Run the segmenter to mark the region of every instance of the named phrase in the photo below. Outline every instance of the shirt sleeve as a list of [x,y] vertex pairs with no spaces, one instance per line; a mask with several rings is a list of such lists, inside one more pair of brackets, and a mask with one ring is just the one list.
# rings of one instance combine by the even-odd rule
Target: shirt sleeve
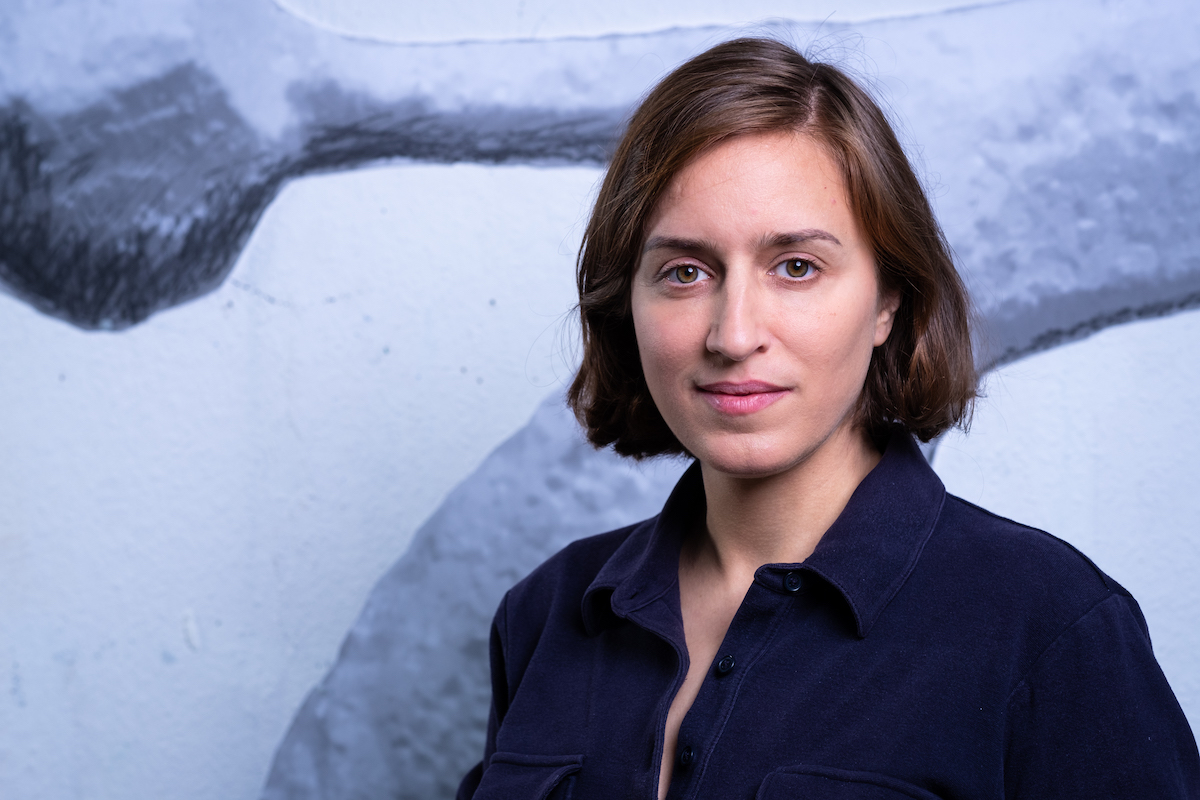
[[469,800],[478,788],[483,772],[495,750],[497,730],[508,706],[509,694],[504,656],[506,637],[506,614],[508,598],[507,593],[502,600],[494,618],[491,629],[489,653],[492,695],[483,759],[470,770],[462,780],[456,796],[456,800]]
[[1111,798],[1185,800],[1200,798],[1200,757],[1189,724],[1154,657],[1142,615],[1132,597],[1114,593],[1087,612],[1049,646],[1009,698],[1005,774],[1006,796],[1009,800],[1039,798]]

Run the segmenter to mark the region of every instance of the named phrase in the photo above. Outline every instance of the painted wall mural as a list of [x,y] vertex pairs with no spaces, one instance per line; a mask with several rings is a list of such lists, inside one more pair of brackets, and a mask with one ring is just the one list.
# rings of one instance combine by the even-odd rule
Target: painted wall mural
[[[679,29],[652,35],[544,41],[382,46],[321,31],[266,2],[194,6],[176,0],[170,10],[190,27],[188,37],[142,35],[157,46],[131,57],[132,44],[109,31],[135,80],[107,75],[56,87],[20,60],[61,14],[27,8],[8,14],[5,34],[13,63],[5,73],[0,172],[0,278],[9,290],[41,310],[87,328],[120,329],[216,288],[228,274],[256,221],[286,180],[315,171],[345,169],[392,157],[439,163],[601,163],[621,117],[659,71],[724,33],[713,28]],[[891,99],[948,188],[948,202],[942,214],[993,334],[987,362],[1004,361],[1135,317],[1169,313],[1200,300],[1200,268],[1187,204],[1198,198],[1196,64],[1181,55],[1192,24],[1179,4],[1161,4],[1141,12],[1086,3],[1018,4],[857,26],[777,27],[815,51],[869,63],[895,63],[879,79],[898,82]],[[53,77],[67,82],[92,69],[88,59],[78,59]]]
[[[303,349],[328,333],[311,326],[353,323],[353,342],[329,360],[409,358],[404,378],[363,377],[365,392],[422,397],[380,411],[430,427],[421,414],[442,400],[418,382],[435,373],[488,389],[528,381],[530,344],[523,339],[505,378],[446,348],[458,328],[485,355],[502,339],[483,317],[518,304],[565,315],[571,253],[592,184],[624,116],[655,78],[704,46],[743,32],[787,36],[814,56],[847,66],[866,80],[894,114],[918,159],[987,331],[977,359],[991,370],[1038,353],[1073,352],[1081,340],[1118,325],[1200,308],[1200,20],[1184,0],[1134,6],[1100,1],[993,2],[886,16],[874,8],[851,24],[815,5],[776,2],[751,26],[714,25],[695,8],[676,3],[677,26],[613,33],[586,19],[570,35],[404,41],[402,25],[377,39],[320,22],[321,3],[69,0],[0,8],[0,341],[16,352],[0,379],[0,445],[15,456],[0,470],[0,492],[10,492],[11,520],[0,523],[0,584],[32,581],[37,520],[58,513],[53,491],[44,497],[17,487],[42,485],[33,417],[63,427],[59,457],[94,461],[71,431],[116,423],[77,411],[95,399],[80,395],[70,413],[38,417],[40,364],[67,385],[62,353],[99,353],[113,366],[91,389],[140,372],[139,356],[190,364],[192,347],[257,349],[236,370],[218,361],[203,381],[220,384],[226,417],[246,410],[238,407],[245,374],[274,368],[271,356],[283,354],[287,370],[305,370]],[[349,508],[426,480],[420,522],[406,551],[390,511],[369,518],[373,550],[354,567],[355,580],[374,581],[380,565],[400,558],[376,583],[338,652],[307,668],[299,682],[325,675],[300,704],[295,690],[279,701],[283,723],[257,726],[235,782],[182,781],[168,796],[451,797],[459,777],[479,756],[489,685],[485,677],[488,623],[504,589],[567,542],[653,513],[682,467],[677,461],[636,466],[591,450],[562,407],[559,388],[549,377],[516,400],[494,388],[496,443],[449,419],[395,445],[394,461],[425,458],[431,448],[459,449],[465,456],[428,474],[392,466],[386,446],[368,453],[311,436],[319,419],[367,414],[345,387],[345,366],[320,373],[324,382],[304,383],[308,417],[296,412],[292,378],[259,387],[243,433],[265,422],[293,432],[293,446],[325,479],[297,498],[282,466],[188,480],[216,504],[231,490],[276,497],[273,504],[222,516],[239,540],[282,524],[263,509],[315,502],[332,474],[352,487],[337,495],[343,525],[356,526]],[[19,588],[0,593],[0,640],[11,663],[7,705],[0,706],[0,786],[21,786],[22,797],[106,797],[104,770],[120,772],[111,796],[165,796],[136,736],[95,746],[106,722],[90,712],[96,685],[79,683],[91,664],[127,651],[111,632],[86,645],[46,648],[57,682],[30,674],[39,656],[41,613],[24,604]],[[491,237],[436,265],[418,258],[370,263],[398,246],[383,238],[358,251],[366,209],[407,237],[434,230],[440,242],[468,241],[476,226]],[[309,228],[340,216],[352,227],[342,243],[322,255],[278,242],[303,233],[272,223],[271,213],[301,213]],[[162,665],[221,640],[221,618],[187,610],[181,644],[160,647]],[[177,456],[217,446],[176,417],[162,416],[173,442],[147,442],[139,452]],[[79,742],[66,762],[34,754],[22,741],[69,726]],[[208,521],[171,518],[186,544],[160,546],[164,559],[174,552],[201,553]],[[437,294],[437,281],[413,276],[422,269],[472,279],[477,294]],[[320,609],[320,591],[295,579],[278,603]],[[1172,662],[1200,669],[1200,638],[1175,637]],[[173,321],[246,314],[226,334]],[[284,530],[249,561],[280,571]],[[38,696],[62,689],[71,704],[38,721]],[[334,504],[313,553],[340,549]],[[1193,724],[1200,718],[1200,685],[1175,682]],[[1199,627],[1188,603],[1176,603],[1169,629]],[[72,519],[98,516],[87,499],[61,497]],[[508,259],[510,274],[473,276],[481,260]],[[374,181],[407,184],[411,194],[403,206]],[[409,315],[416,323],[376,334],[383,318]],[[113,552],[135,553],[138,540],[115,535]],[[176,676],[148,680],[170,697]],[[558,253],[529,244],[533,235],[558,244]],[[323,624],[344,632],[348,621],[332,613]],[[1183,378],[1183,395],[1197,394],[1200,379]],[[147,670],[134,658],[107,668]],[[1194,539],[1183,562],[1200,567]],[[349,309],[346,317],[320,317],[323,308]],[[116,427],[110,447],[136,434]],[[113,407],[131,403],[128,392],[113,392]],[[145,345],[179,328],[170,345]],[[522,292],[503,294],[526,271]],[[525,404],[534,395],[549,395],[535,410]],[[143,399],[164,413],[152,388]],[[71,631],[69,614],[51,625]]]

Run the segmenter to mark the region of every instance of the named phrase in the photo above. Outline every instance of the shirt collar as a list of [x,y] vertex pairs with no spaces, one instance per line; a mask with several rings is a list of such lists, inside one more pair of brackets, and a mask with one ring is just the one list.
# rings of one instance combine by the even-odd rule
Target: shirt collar
[[[842,512],[822,538],[811,556],[801,564],[769,564],[757,570],[756,581],[780,593],[788,593],[784,581],[788,572],[802,571],[817,575],[838,591],[852,611],[858,637],[864,637],[913,570],[941,512],[946,493],[943,485],[926,461],[910,435],[898,427],[893,430],[882,458],[856,489]],[[699,463],[693,463],[680,479],[659,515],[637,525],[604,565],[583,596],[584,621],[590,631],[597,632],[608,618],[629,616],[673,590],[677,609],[678,556],[683,535],[706,508]]]
[[817,545],[813,553],[802,565],[804,569],[821,576],[841,593],[853,611],[859,637],[865,637],[879,616],[911,574],[940,515],[947,492],[910,435],[899,428],[894,428],[881,461],[857,487],[846,507]]
[[634,526],[629,535],[602,567],[584,594],[583,613],[586,627],[593,634],[614,617],[627,617],[674,590],[676,611],[679,604],[677,591],[679,554],[684,535],[695,522],[704,518],[706,502],[699,462],[694,462],[683,474],[670,494],[660,514]]

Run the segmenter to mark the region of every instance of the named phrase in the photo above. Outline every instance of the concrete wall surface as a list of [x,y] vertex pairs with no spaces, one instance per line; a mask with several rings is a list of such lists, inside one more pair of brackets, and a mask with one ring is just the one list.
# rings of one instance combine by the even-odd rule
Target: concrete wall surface
[[560,399],[575,362],[573,254],[614,133],[639,96],[668,69],[711,44],[741,33],[775,33],[860,75],[890,110],[929,187],[986,331],[978,361],[993,368],[970,435],[945,436],[932,461],[952,493],[1070,540],[1136,595],[1146,613],[1157,654],[1194,728],[1200,727],[1200,510],[1189,456],[1200,447],[1193,411],[1200,400],[1200,54],[1200,18],[1187,0],[1006,2],[753,0],[746,3],[383,2],[379,0],[19,0],[0,6],[0,703],[0,800],[446,797],[481,752],[488,621],[504,589],[566,541],[653,514],[684,464],[669,460],[636,466],[586,446]]

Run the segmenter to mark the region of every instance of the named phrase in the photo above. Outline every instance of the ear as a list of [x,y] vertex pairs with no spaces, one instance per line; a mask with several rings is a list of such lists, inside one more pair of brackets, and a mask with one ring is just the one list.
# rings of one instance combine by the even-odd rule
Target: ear
[[890,333],[901,299],[900,293],[896,291],[880,292],[877,310],[876,326],[874,340],[874,346],[878,347],[885,343]]

